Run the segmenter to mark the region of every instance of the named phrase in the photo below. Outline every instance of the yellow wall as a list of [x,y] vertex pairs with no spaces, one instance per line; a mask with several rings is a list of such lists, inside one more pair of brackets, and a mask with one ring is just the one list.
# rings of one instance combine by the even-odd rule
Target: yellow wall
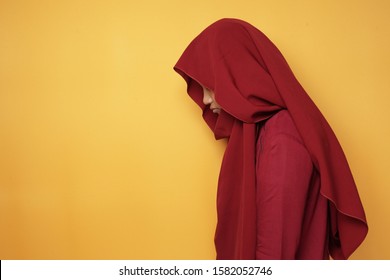
[[42,1],[0,0],[0,259],[214,259],[213,237],[215,224],[215,192],[224,143],[214,141],[213,136],[201,119],[199,110],[186,94],[184,81],[171,69],[190,40],[211,22],[223,17],[237,17],[248,21],[264,31],[279,47],[286,57],[299,79],[332,125],[348,157],[363,201],[370,226],[369,236],[352,258],[357,259],[390,259],[390,171],[390,85],[389,81],[390,49],[390,2],[381,0],[285,1],[242,1],[230,0],[102,1],[90,0]]

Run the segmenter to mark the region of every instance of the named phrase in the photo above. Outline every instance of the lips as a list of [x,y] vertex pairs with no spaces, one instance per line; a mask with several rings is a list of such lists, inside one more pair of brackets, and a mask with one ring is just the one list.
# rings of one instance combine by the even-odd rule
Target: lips
[[210,108],[213,112],[214,113],[219,113],[220,112],[220,108]]

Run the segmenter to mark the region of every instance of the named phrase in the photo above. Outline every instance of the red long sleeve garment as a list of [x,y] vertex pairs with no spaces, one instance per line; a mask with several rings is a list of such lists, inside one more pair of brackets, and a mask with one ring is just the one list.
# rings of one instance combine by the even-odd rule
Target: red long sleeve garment
[[257,236],[256,253],[256,259],[328,259],[327,242],[328,238],[327,225],[327,201],[320,193],[320,176],[314,167],[309,154],[287,110],[282,110],[265,122],[261,127],[257,142],[256,171]]
[[[313,176],[320,182],[308,184],[318,187],[321,201],[325,200],[328,208],[327,215],[327,227],[324,231],[329,236],[327,250],[334,259],[347,259],[363,241],[368,230],[365,214],[350,168],[338,140],[324,117],[297,80],[277,47],[260,31],[250,24],[238,19],[222,19],[212,24],[199,34],[185,50],[174,68],[185,79],[189,96],[199,105],[203,112],[203,118],[215,134],[216,139],[228,138],[228,144],[223,159],[218,183],[217,204],[218,221],[215,236],[217,259],[293,258],[319,258],[318,252],[315,256],[308,253],[311,246],[322,247],[323,240],[309,239],[316,235],[308,234],[315,219],[309,219],[310,214],[315,217],[316,207],[308,207],[316,201],[310,197],[312,189],[307,190],[306,199],[296,197],[296,206],[283,204],[268,218],[276,220],[284,219],[289,227],[290,221],[284,218],[292,212],[297,212],[295,224],[300,220],[303,227],[299,237],[297,232],[286,237],[288,242],[303,244],[264,248],[260,237],[265,234],[278,236],[289,232],[281,233],[279,228],[266,228],[261,219],[269,208],[258,204],[268,196],[261,194],[261,182],[265,179],[278,181],[278,177],[266,171],[272,164],[257,158],[257,127],[264,121],[270,120],[279,112],[287,110],[313,165]],[[203,94],[202,85],[215,92],[215,99],[222,109],[219,115],[214,114],[202,101]],[[296,168],[300,161],[290,160],[284,170]],[[300,186],[290,183],[286,185],[291,189],[284,194],[293,197],[294,187]],[[274,170],[282,170],[282,158],[274,163]],[[285,216],[276,211],[285,211]]]

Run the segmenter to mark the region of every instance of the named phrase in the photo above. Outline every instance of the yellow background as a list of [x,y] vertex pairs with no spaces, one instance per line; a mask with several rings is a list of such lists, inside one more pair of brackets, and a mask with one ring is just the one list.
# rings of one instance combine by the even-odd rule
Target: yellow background
[[356,259],[390,259],[390,147],[390,80],[389,76],[390,54],[390,2],[382,0],[284,1],[238,1],[234,0],[100,1],[93,0],[41,1],[0,0],[0,259],[211,259],[215,257],[213,238],[216,219],[215,208],[215,192],[224,142],[217,142],[201,118],[200,111],[186,94],[184,81],[171,69],[187,44],[209,24],[222,17],[234,17],[246,20],[265,32],[282,51],[299,79],[334,128],[350,162],[366,212],[370,227],[368,238],[351,258]]

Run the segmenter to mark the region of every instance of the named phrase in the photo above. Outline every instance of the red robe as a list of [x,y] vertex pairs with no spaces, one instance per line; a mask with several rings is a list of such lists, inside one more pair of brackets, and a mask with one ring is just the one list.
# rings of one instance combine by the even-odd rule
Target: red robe
[[[283,56],[274,44],[258,29],[246,22],[236,19],[222,19],[212,24],[199,34],[187,47],[174,68],[187,81],[187,93],[202,109],[204,119],[215,134],[216,139],[229,138],[223,160],[218,183],[217,206],[218,221],[215,237],[217,259],[294,258],[327,258],[327,251],[335,259],[347,259],[365,239],[368,229],[365,213],[349,166],[341,146],[325,118],[295,77]],[[219,115],[214,114],[202,101],[202,85],[214,92],[216,101],[223,107]],[[283,111],[288,111],[289,120],[281,121],[283,125],[279,127],[276,120],[287,114]],[[270,131],[285,130],[277,136],[268,133],[267,127],[271,127]],[[257,128],[266,121],[259,138]],[[327,223],[324,225],[323,212],[327,212]],[[294,137],[289,135],[294,124]],[[264,149],[256,149],[260,145]],[[330,236],[326,244],[326,236]]]
[[327,259],[329,255],[327,247],[328,234],[327,227],[327,216],[328,206],[327,201],[320,193],[320,176],[314,167],[309,154],[287,110],[281,110],[261,126],[257,142],[256,183],[257,229],[256,259]]

